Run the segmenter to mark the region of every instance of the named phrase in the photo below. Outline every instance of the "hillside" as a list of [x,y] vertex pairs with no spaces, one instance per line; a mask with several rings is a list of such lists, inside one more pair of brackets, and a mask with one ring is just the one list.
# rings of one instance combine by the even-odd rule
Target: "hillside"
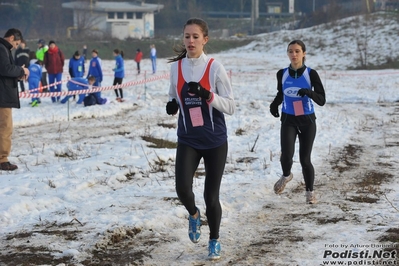
[[396,35],[399,30],[398,15],[394,13],[375,13],[368,16],[357,16],[344,19],[335,22],[298,30],[287,30],[258,35],[256,40],[245,46],[234,50],[239,53],[250,50],[265,54],[280,55],[283,62],[286,58],[282,49],[286,49],[286,45],[293,39],[300,39],[304,41],[307,46],[307,60],[311,61],[314,68],[325,70],[344,70],[356,68],[367,68],[372,69],[376,66],[387,68],[393,68],[399,57],[399,39]]
[[[211,38],[207,46],[207,52],[212,54],[234,49],[238,52],[242,52],[248,49],[262,53],[278,55],[282,54],[282,60],[286,59],[281,49],[292,39],[302,39],[307,45],[307,50],[308,59],[315,55],[324,54],[323,60],[312,66],[321,69],[337,69],[341,70],[352,69],[398,68],[399,51],[395,49],[399,44],[399,40],[395,35],[399,31],[398,14],[380,12],[369,15],[350,17],[330,23],[297,30],[285,30],[252,36],[221,38],[220,29],[210,29]],[[151,43],[156,45],[159,58],[169,58],[173,56],[173,47],[181,42],[181,36],[170,36],[166,38],[160,38],[137,40],[132,39],[124,41],[116,40],[92,41],[87,42],[67,40],[56,42],[68,58],[77,50],[81,51],[83,44],[87,45],[89,51],[95,48],[99,50],[101,59],[112,59],[112,50],[116,48],[123,50],[127,59],[133,59],[137,48],[141,49],[145,57],[149,58],[149,47]],[[36,40],[28,40],[28,44],[31,49],[36,48]],[[277,42],[283,44],[277,46]]]

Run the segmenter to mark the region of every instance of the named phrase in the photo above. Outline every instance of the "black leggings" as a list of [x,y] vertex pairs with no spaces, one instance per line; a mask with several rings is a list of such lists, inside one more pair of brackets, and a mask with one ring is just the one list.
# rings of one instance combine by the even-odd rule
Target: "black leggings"
[[176,190],[178,197],[191,216],[196,213],[195,196],[192,187],[194,174],[202,157],[204,161],[206,177],[205,175],[204,199],[206,206],[206,215],[210,231],[210,239],[218,239],[221,220],[222,215],[222,211],[219,199],[219,194],[222,176],[224,171],[227,155],[228,146],[227,141],[224,144],[216,148],[203,150],[199,150],[183,144],[178,144],[176,155],[176,164],[175,168],[176,180]]
[[26,91],[25,90],[24,80],[20,80],[19,83],[20,87],[20,91],[22,92]]
[[283,125],[281,127],[281,137],[280,141],[281,145],[281,152],[282,152],[280,160],[284,176],[288,176],[291,172],[295,147],[296,136],[298,135],[299,143],[299,157],[302,168],[302,171],[306,187],[306,191],[313,191],[314,177],[314,168],[311,162],[311,154],[314,141],[316,134],[316,125],[314,122],[310,125],[299,127],[295,126]]
[[140,74],[140,62],[137,62],[137,66],[138,74]]
[[[42,72],[41,82],[41,86],[43,87],[48,85],[47,80],[47,72]],[[49,90],[48,86],[47,88],[43,89],[43,92],[48,92]]]
[[[122,84],[123,79],[121,78],[119,78],[115,77],[114,80],[113,84],[114,86],[118,84]],[[122,88],[119,88],[120,96],[120,98],[123,98],[123,92]],[[118,93],[118,89],[114,89],[117,99],[119,97]]]

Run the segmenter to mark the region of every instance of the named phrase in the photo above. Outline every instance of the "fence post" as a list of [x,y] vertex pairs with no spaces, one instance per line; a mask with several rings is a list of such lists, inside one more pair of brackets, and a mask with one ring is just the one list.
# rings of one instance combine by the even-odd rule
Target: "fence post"
[[[146,101],[147,86],[147,82],[144,82],[144,101]],[[145,71],[144,80],[148,79],[147,78],[147,71]]]
[[69,100],[68,98],[67,105],[67,119],[69,122],[70,118],[69,105]]

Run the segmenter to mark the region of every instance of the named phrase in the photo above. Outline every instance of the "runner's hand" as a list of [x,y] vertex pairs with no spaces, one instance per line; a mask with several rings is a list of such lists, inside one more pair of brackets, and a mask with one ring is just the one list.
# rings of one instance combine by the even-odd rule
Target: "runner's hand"
[[311,90],[304,88],[300,88],[302,89],[298,90],[297,95],[298,96],[304,97],[305,96],[311,97]]
[[168,115],[175,115],[178,111],[178,105],[176,99],[172,99],[172,101],[169,101],[166,106],[166,111]]
[[189,87],[188,92],[196,95],[202,98],[209,100],[211,95],[211,92],[202,87],[199,83],[195,82],[189,82],[188,85]]
[[278,104],[277,106],[274,102],[270,104],[270,112],[273,116],[277,118],[278,116],[279,118]]

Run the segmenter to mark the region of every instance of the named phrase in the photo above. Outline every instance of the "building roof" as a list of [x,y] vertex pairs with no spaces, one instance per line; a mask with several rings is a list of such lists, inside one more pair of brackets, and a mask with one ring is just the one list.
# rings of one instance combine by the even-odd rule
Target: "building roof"
[[132,2],[105,2],[93,1],[93,3],[78,1],[70,2],[61,4],[63,8],[67,8],[77,10],[87,10],[99,12],[122,12],[120,11],[129,12],[158,12],[165,6],[160,4],[149,4],[141,2],[142,3]]

